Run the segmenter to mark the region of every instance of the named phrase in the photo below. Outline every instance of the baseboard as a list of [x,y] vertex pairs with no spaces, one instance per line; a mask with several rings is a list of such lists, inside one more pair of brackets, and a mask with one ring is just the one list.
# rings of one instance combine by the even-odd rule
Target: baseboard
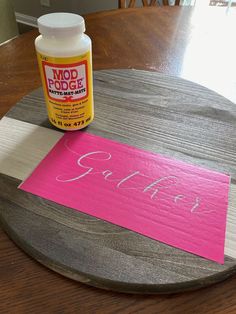
[[37,18],[32,16],[27,15],[16,12],[15,11],[16,21],[19,23],[25,24],[33,27],[37,27]]

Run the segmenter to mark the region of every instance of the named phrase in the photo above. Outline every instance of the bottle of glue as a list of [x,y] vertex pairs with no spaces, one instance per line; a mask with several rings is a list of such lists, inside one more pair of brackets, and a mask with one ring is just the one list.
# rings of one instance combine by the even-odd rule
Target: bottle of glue
[[85,127],[92,122],[94,115],[93,92],[92,67],[91,44],[91,40],[85,33],[85,23],[83,17],[76,14],[68,13],[53,13],[41,16],[38,20],[38,24],[40,35],[36,38],[35,43],[36,50],[48,114],[49,119],[52,124],[58,128],[65,130],[77,130]]

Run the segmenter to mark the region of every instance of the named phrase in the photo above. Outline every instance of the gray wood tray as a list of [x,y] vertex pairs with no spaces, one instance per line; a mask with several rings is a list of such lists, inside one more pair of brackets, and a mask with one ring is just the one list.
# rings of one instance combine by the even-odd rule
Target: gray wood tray
[[38,261],[53,270],[67,277],[98,287],[117,291],[137,293],[169,293],[198,288],[218,282],[236,273],[236,206],[236,105],[216,93],[198,85],[181,79],[150,72],[131,70],[110,70],[94,72],[95,121],[84,131],[101,136],[212,169],[230,173],[232,179],[225,248],[225,264],[221,265],[150,239],[136,233],[16,189],[22,180],[27,176],[63,134],[49,124],[41,88],[24,97],[0,122],[1,157],[0,170],[0,217],[1,225],[17,245]]

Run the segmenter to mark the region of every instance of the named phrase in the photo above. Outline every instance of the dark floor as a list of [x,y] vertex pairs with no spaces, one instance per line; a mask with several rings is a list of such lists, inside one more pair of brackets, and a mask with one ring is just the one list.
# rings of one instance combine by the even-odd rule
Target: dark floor
[[19,34],[21,34],[29,31],[33,29],[34,29],[34,27],[20,23],[17,23],[18,28],[19,32]]

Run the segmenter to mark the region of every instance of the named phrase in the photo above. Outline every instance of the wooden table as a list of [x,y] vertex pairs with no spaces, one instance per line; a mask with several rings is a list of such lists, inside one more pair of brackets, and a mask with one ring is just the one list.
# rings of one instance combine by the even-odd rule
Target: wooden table
[[[200,83],[215,90],[236,102],[236,92],[234,87],[236,83],[236,68],[233,26],[236,26],[235,14],[233,9],[228,17],[223,9],[212,8],[203,12],[196,8],[173,8],[155,8],[122,10],[92,14],[86,17],[87,33],[92,37],[93,45],[94,69],[115,68],[132,68],[152,70],[183,77]],[[0,312],[35,313],[47,312],[54,313],[73,313],[77,312],[86,313],[111,313],[118,311],[125,313],[135,312],[144,313],[230,313],[236,310],[236,277],[214,286],[197,291],[168,296],[144,296],[126,295],[100,290],[77,283],[56,274],[37,263],[16,247],[1,229],[0,234],[1,265]],[[33,40],[38,32],[32,31],[0,47],[1,63],[0,79],[2,95],[0,101],[0,111],[2,115],[25,94],[40,86],[40,82],[33,44]]]

